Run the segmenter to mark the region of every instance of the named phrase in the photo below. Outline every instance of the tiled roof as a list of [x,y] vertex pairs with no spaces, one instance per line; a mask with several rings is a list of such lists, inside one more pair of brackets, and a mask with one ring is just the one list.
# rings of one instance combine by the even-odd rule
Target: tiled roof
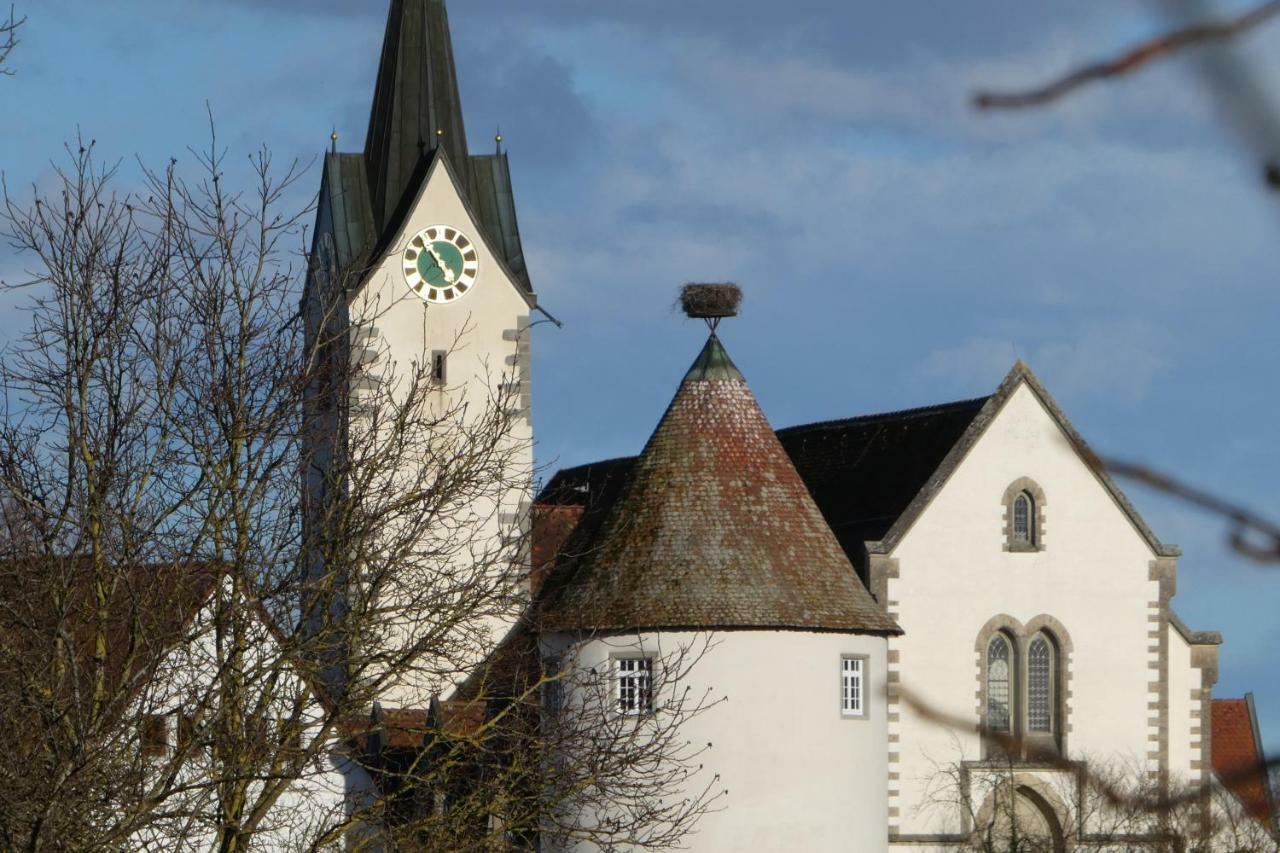
[[896,634],[900,630],[866,591],[743,379],[714,335],[699,355],[612,505],[602,513],[586,512],[589,518],[561,549],[562,558],[547,586],[539,619],[542,628],[554,630],[612,630],[658,628],[783,628]]
[[[880,539],[915,496],[987,401],[987,397],[928,407],[790,427],[777,431],[777,436],[852,564],[862,569],[864,542]],[[636,459],[627,457],[564,469],[556,474],[539,495],[539,504],[585,505],[589,513],[615,500]]]
[[[94,581],[105,579],[110,593],[105,605],[105,678],[109,691],[158,663],[164,655],[186,639],[188,627],[209,599],[224,572],[214,564],[147,565],[107,570],[97,578],[87,557],[26,559],[0,562],[0,640],[6,651],[0,658],[0,678],[17,678],[5,670],[15,666],[30,671],[49,665],[48,652],[57,637],[70,644],[80,663],[75,672],[87,679],[95,673],[91,663],[97,637],[98,610]],[[68,684],[68,690],[87,685]]]
[[1272,820],[1271,795],[1266,774],[1259,766],[1264,757],[1262,746],[1258,739],[1251,696],[1240,699],[1213,699],[1211,705],[1212,724],[1211,733],[1211,763],[1214,772],[1238,798],[1249,815],[1270,826]]

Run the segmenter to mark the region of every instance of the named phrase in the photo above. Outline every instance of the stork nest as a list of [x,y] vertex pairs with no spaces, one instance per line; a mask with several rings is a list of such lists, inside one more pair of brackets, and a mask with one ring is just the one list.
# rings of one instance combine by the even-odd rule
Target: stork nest
[[691,318],[704,319],[714,319],[737,316],[742,299],[742,290],[734,283],[690,283],[683,286],[680,295],[680,305],[686,315]]

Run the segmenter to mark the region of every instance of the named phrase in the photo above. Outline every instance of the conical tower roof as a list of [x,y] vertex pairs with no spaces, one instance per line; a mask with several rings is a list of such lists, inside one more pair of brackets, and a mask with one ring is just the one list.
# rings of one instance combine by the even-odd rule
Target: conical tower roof
[[392,0],[371,112],[365,154],[373,213],[381,230],[390,226],[426,155],[444,149],[464,188],[470,187],[470,165],[445,0]]
[[583,529],[566,544],[560,565],[545,593],[540,626],[546,630],[715,629],[788,629],[890,634],[901,630],[868,593],[819,511],[742,376],[714,334],[695,361],[635,465],[625,491],[600,520],[584,519]]

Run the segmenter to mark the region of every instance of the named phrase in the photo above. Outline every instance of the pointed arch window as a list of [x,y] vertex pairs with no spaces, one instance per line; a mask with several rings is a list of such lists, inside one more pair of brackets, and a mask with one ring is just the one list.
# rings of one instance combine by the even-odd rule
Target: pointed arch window
[[1033,761],[1064,754],[1066,747],[1067,718],[1068,676],[1064,669],[1070,665],[1070,640],[1061,624],[1047,615],[1040,615],[1025,627],[1011,616],[994,617],[979,633],[975,648],[979,655],[979,683],[977,711],[983,730],[991,735],[983,739],[982,750],[985,759]]
[[1015,543],[1026,546],[1034,545],[1034,532],[1032,522],[1032,498],[1025,492],[1021,492],[1015,497],[1013,505],[1013,538]]
[[1055,657],[1052,643],[1043,633],[1039,633],[1029,642],[1027,654],[1027,725],[1029,733],[1038,734],[1051,734],[1054,730],[1054,694]]
[[986,726],[992,731],[1009,733],[1012,717],[1011,701],[1013,694],[1012,688],[1011,645],[1008,638],[1002,634],[996,634],[990,641],[987,648],[987,715]]
[[1037,483],[1025,476],[1010,484],[1005,492],[1003,500],[1004,538],[1003,550],[1014,552],[1036,552],[1044,549],[1045,495]]

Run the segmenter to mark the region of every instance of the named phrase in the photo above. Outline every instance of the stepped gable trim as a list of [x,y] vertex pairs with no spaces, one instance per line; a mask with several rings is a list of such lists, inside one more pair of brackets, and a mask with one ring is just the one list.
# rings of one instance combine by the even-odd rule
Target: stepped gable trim
[[396,225],[386,231],[372,252],[372,261],[369,271],[362,276],[358,285],[350,290],[348,296],[349,302],[358,294],[392,254],[392,248],[406,235],[406,226],[409,215],[418,205],[437,169],[444,169],[466,213],[475,225],[478,239],[482,241],[492,260],[531,309],[540,309],[536,294],[521,285],[522,279],[512,272],[502,252],[497,250],[480,217],[463,188],[446,152],[441,147],[424,157],[419,166],[421,178],[415,173],[416,190],[411,194],[407,194],[395,218]]
[[1190,645],[1221,645],[1223,641],[1221,633],[1216,631],[1193,631],[1185,623],[1171,608],[1168,612],[1169,622],[1186,642]]
[[942,488],[1017,389],[1024,384],[1030,389],[1068,439],[1080,458],[1088,467],[1156,556],[1176,557],[1182,553],[1178,547],[1161,542],[1106,471],[1090,462],[1094,455],[1084,440],[1027,364],[1019,359],[933,474],[880,542],[867,542],[868,554],[891,554]]

